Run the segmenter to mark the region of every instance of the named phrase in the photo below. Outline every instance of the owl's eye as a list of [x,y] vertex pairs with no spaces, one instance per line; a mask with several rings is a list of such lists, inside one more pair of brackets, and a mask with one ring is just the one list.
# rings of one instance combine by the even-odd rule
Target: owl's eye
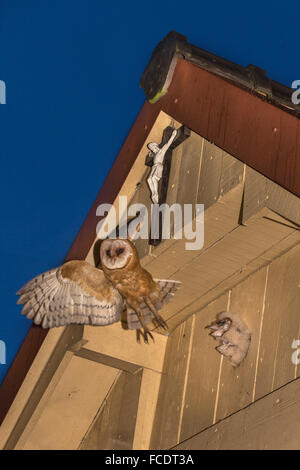
[[109,258],[111,255],[111,250],[109,249],[107,251],[106,249],[106,254]]
[[119,255],[123,253],[124,252],[124,248],[119,248],[116,250],[116,254]]

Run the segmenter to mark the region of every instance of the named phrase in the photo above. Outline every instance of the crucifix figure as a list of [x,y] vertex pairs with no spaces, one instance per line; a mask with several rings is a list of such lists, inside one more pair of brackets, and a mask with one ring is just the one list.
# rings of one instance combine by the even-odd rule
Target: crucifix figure
[[[169,126],[164,129],[161,143],[160,144],[152,142],[147,145],[149,152],[146,158],[145,164],[152,168],[147,180],[150,190],[152,203],[160,205],[166,203],[171,163],[173,150],[187,139],[190,135],[190,129],[184,126],[176,129],[172,126]],[[161,240],[161,228],[159,239],[150,239],[149,243],[155,246],[159,244]],[[160,222],[160,229],[162,226],[162,219]]]
[[151,199],[154,204],[159,204],[159,195],[158,188],[159,182],[163,175],[163,170],[164,166],[163,166],[165,155],[167,151],[173,142],[177,135],[177,131],[175,128],[172,132],[171,136],[167,142],[160,148],[158,144],[154,142],[149,143],[147,146],[150,151],[150,156],[153,160],[152,169],[150,174],[147,180],[151,193]]

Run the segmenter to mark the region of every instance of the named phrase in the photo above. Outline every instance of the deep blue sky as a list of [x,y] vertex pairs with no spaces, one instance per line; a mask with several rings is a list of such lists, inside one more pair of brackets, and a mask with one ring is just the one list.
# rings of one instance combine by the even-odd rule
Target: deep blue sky
[[0,382],[4,376],[30,325],[29,321],[21,316],[14,292],[24,283],[36,274],[62,263],[79,229],[144,101],[144,94],[138,86],[139,79],[156,44],[172,29],[186,35],[191,43],[242,65],[252,63],[265,69],[271,78],[289,85],[296,79],[300,79],[299,36],[299,2],[284,3],[271,1],[251,2],[151,1],[50,0],[0,0],[0,79],[7,83],[7,105],[0,105],[1,205],[0,245],[1,255],[1,309],[0,340],[5,340],[7,347],[7,366],[0,365]]

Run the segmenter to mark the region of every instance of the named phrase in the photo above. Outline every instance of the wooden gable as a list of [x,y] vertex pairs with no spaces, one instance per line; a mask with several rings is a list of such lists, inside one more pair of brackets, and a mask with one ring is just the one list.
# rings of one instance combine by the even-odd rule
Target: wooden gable
[[[237,430],[247,411],[249,429],[258,415],[260,399],[271,407],[270,393],[277,401],[280,387],[289,387],[283,399],[290,400],[289,382],[298,381],[299,369],[291,360],[291,342],[299,336],[300,203],[298,197],[300,193],[299,116],[280,103],[272,102],[215,73],[178,57],[174,73],[166,95],[154,104],[145,104],[66,259],[86,259],[93,264],[97,222],[96,209],[100,203],[112,203],[117,210],[119,196],[127,196],[129,203],[141,202],[150,208],[150,195],[146,180],[150,169],[145,164],[148,141],[161,141],[163,131],[172,121],[177,127],[184,125],[191,129],[191,136],[173,151],[167,198],[169,204],[204,204],[204,247],[199,251],[185,250],[185,240],[164,240],[157,246],[150,245],[147,240],[137,240],[136,245],[143,265],[156,277],[180,279],[184,286],[162,313],[169,326],[169,335],[152,326],[156,343],[149,345],[135,343],[135,332],[126,330],[119,323],[103,328],[73,325],[47,332],[33,326],[0,391],[2,418],[6,417],[0,429],[0,447],[6,449],[89,449],[104,448],[125,449],[220,447],[228,445],[228,422],[234,412],[240,415],[232,421]],[[248,356],[237,370],[213,349],[215,344],[205,328],[222,309],[237,311],[253,332]],[[236,430],[236,440],[232,447],[257,445],[258,440],[242,441]],[[276,441],[261,435],[261,445],[272,447]],[[282,446],[297,445],[287,438]],[[289,415],[291,433],[294,421]],[[216,439],[219,428],[222,438]]]

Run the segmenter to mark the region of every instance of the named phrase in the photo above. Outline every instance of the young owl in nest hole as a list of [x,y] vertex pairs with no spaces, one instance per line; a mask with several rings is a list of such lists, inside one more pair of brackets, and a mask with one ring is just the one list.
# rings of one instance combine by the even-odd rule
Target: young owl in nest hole
[[17,302],[23,304],[22,314],[44,328],[49,328],[72,324],[107,325],[117,322],[121,319],[121,314],[126,314],[128,329],[142,330],[144,341],[148,344],[148,336],[153,337],[147,326],[153,318],[162,328],[167,329],[167,324],[158,312],[164,303],[171,299],[181,282],[176,281],[153,279],[150,273],[141,267],[138,255],[135,246],[130,240],[122,239],[106,239],[101,243],[100,250],[101,270],[84,261],[70,261],[57,268],[51,270],[35,277],[16,293],[21,296]]
[[216,348],[216,350],[225,356],[230,358],[232,365],[236,367],[240,364],[247,355],[251,339],[251,333],[245,323],[241,320],[237,314],[225,311],[221,313],[217,316],[218,320],[217,322],[207,327],[213,331],[209,334],[221,342],[221,345]]

